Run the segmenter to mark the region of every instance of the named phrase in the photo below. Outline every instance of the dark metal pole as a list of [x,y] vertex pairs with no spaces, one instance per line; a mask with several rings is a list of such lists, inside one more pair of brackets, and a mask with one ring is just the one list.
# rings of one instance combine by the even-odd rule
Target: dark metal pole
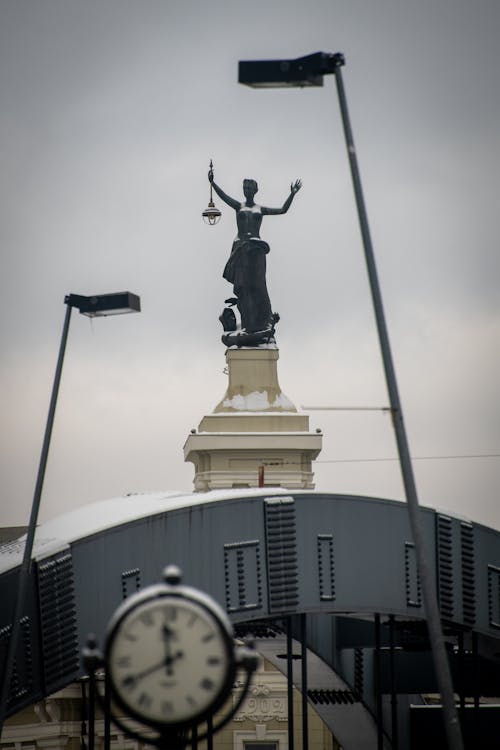
[[213,750],[213,718],[211,715],[207,720],[207,750]]
[[0,738],[6,714],[15,655],[17,650],[20,631],[20,622],[25,604],[26,592],[31,564],[31,559],[43,485],[58,395],[71,314],[71,306],[67,305],[51,397],[39,465],[22,563],[19,574],[19,579],[12,623],[12,631],[9,641],[5,663],[0,699]]
[[288,750],[294,750],[294,732],[293,699],[293,663],[292,640],[292,619],[290,615],[287,619],[286,642],[287,646],[286,650],[287,660],[287,702],[288,724]]
[[391,351],[376,267],[356,154],[341,71],[345,59],[339,53],[335,58],[335,78],[354,190],[375,316],[389,397],[392,417],[411,527],[416,552],[425,610],[436,675],[441,696],[444,723],[449,750],[464,750],[457,710],[455,705],[452,680],[443,637],[439,610],[432,572],[428,562],[416,488]]
[[465,676],[465,668],[464,661],[465,657],[464,652],[464,634],[460,632],[457,639],[458,643],[458,652],[457,656],[458,666],[458,678],[459,700],[461,717],[465,727],[465,718],[466,696],[465,691],[466,687]]
[[191,750],[197,750],[198,746],[198,729],[197,725],[194,725],[192,729],[191,738]]
[[389,616],[389,634],[390,656],[390,674],[391,696],[391,742],[393,750],[398,750],[399,746],[398,717],[398,706],[396,684],[395,659],[395,649],[394,626],[395,619],[393,614]]
[[479,747],[480,735],[480,699],[481,695],[480,672],[480,668],[478,648],[478,634],[474,630],[472,633],[472,649],[474,669],[473,686],[473,724],[474,728],[473,733],[474,740]]
[[87,750],[87,745],[85,739],[87,735],[87,728],[86,724],[87,720],[87,704],[86,687],[86,683],[85,678],[81,678],[81,720],[80,743],[80,750]]
[[110,682],[107,670],[106,669],[104,680],[104,750],[111,750],[111,689]]
[[380,613],[375,614],[375,654],[374,673],[376,708],[377,740],[377,750],[383,750],[383,718],[382,703],[381,680],[381,632]]
[[300,616],[301,634],[301,686],[302,708],[302,746],[303,750],[308,750],[309,745],[308,738],[308,709],[307,692],[308,688],[307,669],[307,629],[306,614],[302,613]]
[[96,697],[96,690],[98,690],[95,677],[91,676],[89,683],[89,697],[88,720],[88,750],[94,750],[95,746],[95,719]]

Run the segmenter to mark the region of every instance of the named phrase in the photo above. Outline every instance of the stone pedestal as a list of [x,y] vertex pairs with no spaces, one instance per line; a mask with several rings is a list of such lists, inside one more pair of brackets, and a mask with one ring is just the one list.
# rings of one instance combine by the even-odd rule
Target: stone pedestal
[[295,406],[282,392],[278,382],[277,367],[279,352],[276,348],[256,348],[252,349],[228,349],[226,353],[229,380],[226,394],[211,414],[204,416],[196,432],[189,435],[184,447],[184,458],[195,465],[194,488],[198,491],[259,486],[259,470],[263,472],[264,486],[292,489],[314,489],[311,463],[321,451],[322,439],[321,433],[309,432],[309,415],[298,413]]

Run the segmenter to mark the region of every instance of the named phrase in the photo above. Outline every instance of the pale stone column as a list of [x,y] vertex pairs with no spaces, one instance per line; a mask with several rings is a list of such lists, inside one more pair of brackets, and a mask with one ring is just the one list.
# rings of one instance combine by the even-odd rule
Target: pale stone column
[[259,471],[264,474],[264,486],[292,489],[314,489],[312,463],[322,449],[321,431],[309,432],[309,415],[298,412],[295,406],[280,389],[277,372],[278,349],[273,346],[250,349],[227,349],[226,356],[228,375],[227,391],[212,413],[203,417],[197,430],[189,435],[184,447],[184,458],[195,465],[194,491],[254,487],[259,485]]

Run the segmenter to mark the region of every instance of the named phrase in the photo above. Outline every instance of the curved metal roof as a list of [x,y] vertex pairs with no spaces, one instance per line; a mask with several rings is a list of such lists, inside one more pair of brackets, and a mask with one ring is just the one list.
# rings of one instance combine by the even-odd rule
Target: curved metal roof
[[[144,518],[162,514],[173,510],[216,502],[231,498],[239,498],[248,495],[248,490],[240,489],[236,490],[212,491],[204,493],[185,493],[178,491],[161,491],[129,494],[90,503],[59,515],[39,525],[36,531],[32,558],[38,560],[54,554],[80,539]],[[25,534],[18,539],[0,545],[0,574],[19,565],[22,559]],[[270,495],[268,489],[255,489],[252,494]],[[286,490],[275,488],[272,494],[286,494]]]

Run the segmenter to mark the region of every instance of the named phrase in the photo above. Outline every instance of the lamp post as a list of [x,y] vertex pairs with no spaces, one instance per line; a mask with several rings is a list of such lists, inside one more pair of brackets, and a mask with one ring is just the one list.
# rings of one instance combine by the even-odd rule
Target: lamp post
[[121,292],[101,295],[89,296],[70,294],[65,297],[66,309],[59,351],[38,470],[22,562],[20,570],[11,632],[5,659],[0,697],[0,738],[6,713],[14,661],[19,639],[20,623],[25,602],[26,588],[29,576],[33,546],[48,455],[66,346],[72,309],[74,307],[78,308],[80,313],[90,317],[99,317],[140,311],[140,297],[129,292]]
[[319,52],[304,57],[288,60],[273,60],[239,61],[239,82],[255,88],[298,87],[323,86],[323,75],[335,74],[337,90],[361,233],[389,399],[407,505],[416,552],[430,642],[441,699],[446,736],[450,750],[463,750],[463,744],[458,716],[454,699],[452,679],[444,642],[439,609],[432,572],[429,565],[424,543],[424,536],[416,487],[410,455],[383,306],[359,171],[341,69],[345,62],[344,55]]

